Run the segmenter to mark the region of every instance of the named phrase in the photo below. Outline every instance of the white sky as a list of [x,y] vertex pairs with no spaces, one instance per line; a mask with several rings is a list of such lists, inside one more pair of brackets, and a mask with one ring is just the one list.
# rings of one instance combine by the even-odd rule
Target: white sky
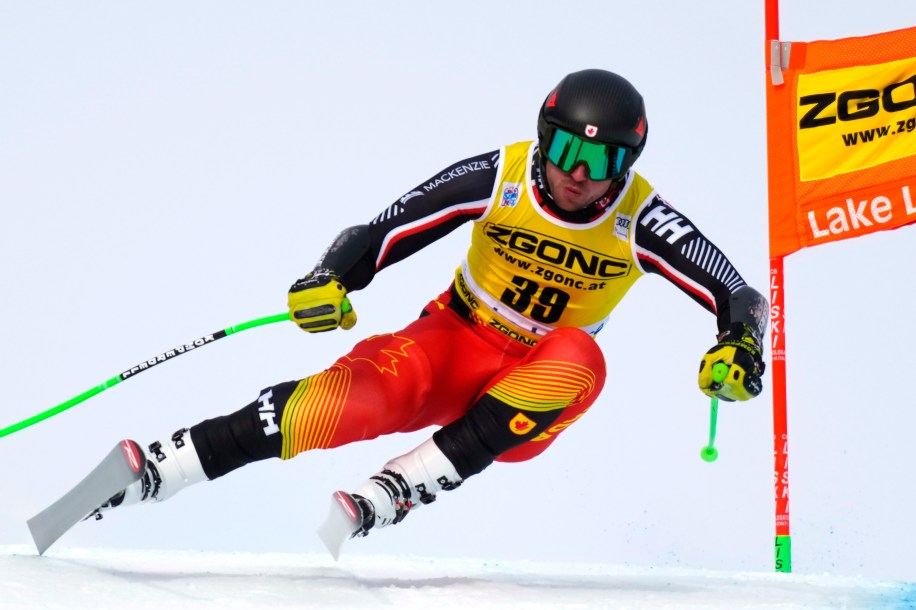
[[[651,136],[637,169],[724,250],[752,286],[767,288],[763,3],[757,2],[544,2],[389,3],[221,2],[28,2],[0,4],[0,264],[5,286],[0,304],[0,381],[7,390],[0,427],[49,408],[168,348],[239,322],[284,311],[288,285],[307,271],[340,228],[366,221],[450,162],[535,135],[536,110],[549,89],[566,73],[587,67],[611,68],[633,81],[647,99]],[[521,465],[497,465],[398,525],[347,545],[350,553],[480,557],[762,571],[773,570],[773,535],[771,394],[720,410],[717,463],[708,465],[697,457],[707,435],[708,403],[695,387],[697,358],[713,343],[714,319],[660,278],[639,282],[598,339],[609,356],[609,381],[596,406],[541,458]],[[801,252],[786,260],[793,546],[795,571],[916,580],[914,506],[911,377],[913,230],[905,229]],[[1,440],[0,544],[29,544],[26,521],[83,476],[123,436],[145,443],[252,402],[262,387],[322,370],[360,338],[400,328],[449,283],[468,236],[467,227],[387,272],[352,300],[361,319],[355,330],[310,337],[287,323],[250,330],[124,383],[49,421]],[[245,468],[215,483],[197,486],[161,506],[138,508],[77,527],[65,540],[75,546],[299,552],[321,552],[315,531],[334,488],[352,488],[386,462],[423,441],[432,430]],[[805,40],[861,35],[912,25],[911,15],[893,0],[809,2],[783,0],[781,38]]]

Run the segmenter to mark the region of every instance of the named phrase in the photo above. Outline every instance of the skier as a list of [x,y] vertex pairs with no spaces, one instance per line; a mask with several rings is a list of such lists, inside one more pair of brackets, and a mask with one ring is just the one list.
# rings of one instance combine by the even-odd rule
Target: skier
[[[447,289],[427,304],[418,319],[399,331],[362,340],[323,372],[263,389],[256,400],[234,413],[204,421],[148,446],[146,473],[100,508],[165,500],[189,485],[217,478],[251,462],[271,458],[289,459],[306,450],[331,448],[392,433],[441,426],[426,442],[389,462],[352,492],[333,494],[346,516],[345,539],[402,521],[412,507],[432,502],[440,491],[451,490],[495,461],[528,461],[545,450],[566,427],[583,416],[601,392],[606,376],[605,361],[595,339],[613,309],[640,276],[657,273],[716,316],[716,344],[701,357],[698,380],[702,392],[728,401],[749,399],[761,393],[763,372],[762,345],[769,310],[766,299],[747,284],[722,253],[684,214],[671,207],[632,167],[646,144],[648,127],[643,98],[627,79],[607,71],[591,69],[568,74],[548,95],[540,107],[536,141],[517,143],[457,162],[411,190],[368,223],[344,229],[328,247],[312,271],[293,284],[288,293],[290,318],[308,333],[352,328],[357,320],[349,296],[369,284],[376,273],[413,254],[467,222],[473,222],[471,245]],[[713,381],[712,366],[720,361],[730,368],[724,382]]]

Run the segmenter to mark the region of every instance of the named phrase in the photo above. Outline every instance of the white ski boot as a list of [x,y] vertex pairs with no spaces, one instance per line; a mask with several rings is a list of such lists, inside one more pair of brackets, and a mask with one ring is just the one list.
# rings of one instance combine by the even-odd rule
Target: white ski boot
[[87,517],[102,518],[102,513],[116,507],[141,503],[160,502],[172,496],[185,487],[208,479],[203,469],[188,429],[181,429],[173,434],[170,440],[164,443],[157,441],[151,444],[145,452],[147,460],[146,471],[139,480],[114,496]]
[[381,471],[359,486],[353,494],[341,491],[333,494],[330,514],[318,532],[329,551],[337,560],[343,542],[350,538],[366,536],[370,530],[398,523],[404,519],[412,508],[435,501],[437,492],[452,490],[461,484],[462,480],[451,463],[435,443],[433,439],[429,439],[412,451],[388,462]]

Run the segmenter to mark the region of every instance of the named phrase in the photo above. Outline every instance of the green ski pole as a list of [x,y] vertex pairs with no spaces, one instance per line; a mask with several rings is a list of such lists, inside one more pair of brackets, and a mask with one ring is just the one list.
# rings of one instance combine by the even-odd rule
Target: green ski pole
[[[718,456],[718,452],[714,445],[717,423],[718,397],[712,397],[710,408],[710,426],[709,443],[701,449],[701,458],[707,462],[712,462],[716,460]],[[713,366],[712,373],[712,378],[715,383],[722,383],[728,375],[729,366],[722,362],[718,362]]]
[[0,429],[0,438],[14,433],[58,414],[96,395],[109,388],[135,376],[157,365],[211,343],[224,337],[252,328],[289,319],[289,313],[282,313],[253,320],[232,326],[181,345],[147,360],[58,405],[12,425]]

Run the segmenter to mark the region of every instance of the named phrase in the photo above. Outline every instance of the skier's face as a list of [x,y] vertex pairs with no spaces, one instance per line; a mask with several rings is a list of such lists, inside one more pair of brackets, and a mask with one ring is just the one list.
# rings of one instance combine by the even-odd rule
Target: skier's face
[[555,203],[562,210],[572,212],[582,209],[608,192],[612,180],[591,180],[588,176],[588,170],[585,164],[581,163],[575,166],[568,172],[564,172],[548,159],[546,163],[546,178]]

